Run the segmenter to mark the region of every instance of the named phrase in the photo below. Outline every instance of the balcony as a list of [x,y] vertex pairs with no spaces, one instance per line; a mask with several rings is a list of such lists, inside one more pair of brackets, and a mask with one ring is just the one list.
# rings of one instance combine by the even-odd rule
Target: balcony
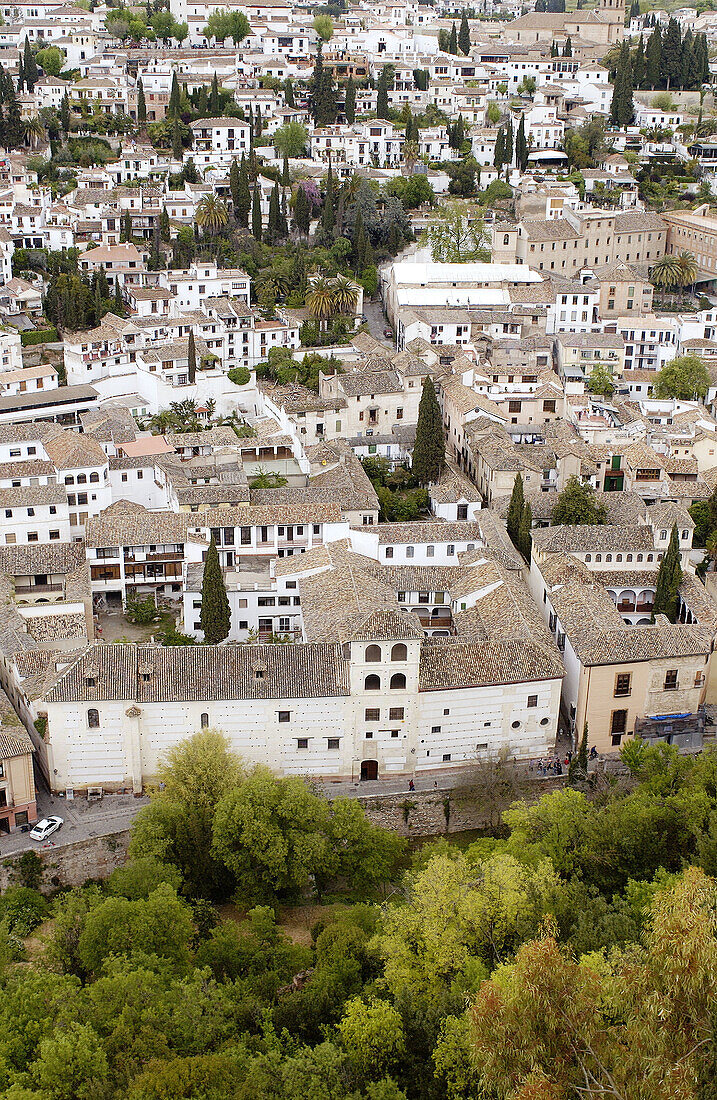
[[15,585],[15,595],[44,595],[54,593],[62,593],[64,589],[62,584],[38,584],[34,585]]

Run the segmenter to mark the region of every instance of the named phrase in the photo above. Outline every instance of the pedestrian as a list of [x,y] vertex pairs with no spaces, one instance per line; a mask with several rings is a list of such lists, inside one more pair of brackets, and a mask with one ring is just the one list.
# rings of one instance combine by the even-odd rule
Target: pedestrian
[[595,746],[592,746],[589,753],[589,759],[593,760],[597,758],[598,754],[597,750]]
[[415,791],[415,785],[413,779],[409,779],[409,791]]

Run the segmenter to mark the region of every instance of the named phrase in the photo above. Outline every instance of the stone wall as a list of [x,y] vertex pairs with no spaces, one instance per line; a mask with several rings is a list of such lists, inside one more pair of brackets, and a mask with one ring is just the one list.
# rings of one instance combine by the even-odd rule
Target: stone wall
[[566,776],[536,778],[520,792],[514,792],[504,800],[492,800],[490,805],[472,795],[468,789],[452,788],[381,795],[361,795],[357,798],[371,822],[406,837],[428,837],[490,828],[500,824],[500,814],[518,797],[530,802],[535,801],[547,792],[565,786]]
[[[51,848],[32,849],[44,863],[44,880],[41,888],[44,893],[48,893],[62,886],[80,886],[90,879],[104,878],[125,862],[129,839],[129,830]],[[19,854],[2,861],[0,865],[0,891],[16,882],[14,865],[23,853]]]

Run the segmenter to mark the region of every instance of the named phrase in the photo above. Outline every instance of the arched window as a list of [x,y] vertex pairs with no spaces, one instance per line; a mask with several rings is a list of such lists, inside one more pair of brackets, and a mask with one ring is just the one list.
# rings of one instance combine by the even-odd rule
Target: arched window
[[382,655],[380,646],[372,644],[367,647],[365,653],[365,658],[366,662],[380,662],[382,658]]
[[407,661],[407,648],[405,644],[401,643],[397,643],[393,645],[391,652],[391,661]]
[[200,719],[200,724],[202,729],[209,727],[209,716],[206,712],[201,714]]
[[374,691],[380,690],[381,685],[381,681],[379,676],[375,674],[371,674],[365,677],[365,690]]
[[86,484],[87,480],[87,478],[85,474],[78,474],[77,477],[77,483],[78,485],[82,484]]
[[392,675],[390,682],[390,689],[397,690],[405,689],[406,685],[406,676],[402,673],[397,673]]
[[90,475],[90,483],[98,483],[100,479],[99,474],[95,471],[93,471]]
[[99,718],[99,711],[95,708],[90,708],[87,712],[87,720],[89,728],[99,728],[100,723]]

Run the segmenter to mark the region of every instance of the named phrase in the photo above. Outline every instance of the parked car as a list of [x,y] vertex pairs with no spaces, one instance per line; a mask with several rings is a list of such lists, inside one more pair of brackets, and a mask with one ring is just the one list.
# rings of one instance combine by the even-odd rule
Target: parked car
[[44,841],[63,826],[63,817],[55,816],[43,819],[36,823],[29,834],[32,839],[39,841]]
[[388,327],[384,329],[384,337],[391,339],[393,338],[393,333],[392,329]]

